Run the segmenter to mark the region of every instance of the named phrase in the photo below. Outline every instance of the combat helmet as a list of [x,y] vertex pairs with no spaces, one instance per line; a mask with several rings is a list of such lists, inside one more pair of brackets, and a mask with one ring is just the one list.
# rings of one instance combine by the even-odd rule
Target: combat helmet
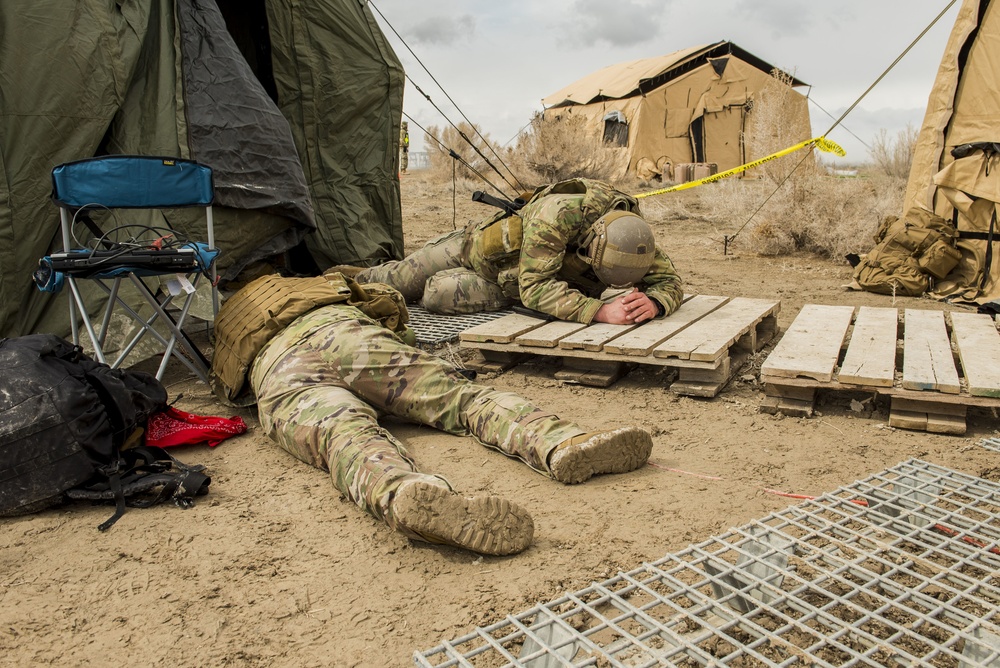
[[624,210],[613,210],[605,214],[594,223],[588,236],[589,242],[586,247],[586,261],[590,263],[599,280],[607,286],[618,288],[631,286],[641,280],[653,263],[655,251],[655,241],[653,232],[649,224],[636,213]]

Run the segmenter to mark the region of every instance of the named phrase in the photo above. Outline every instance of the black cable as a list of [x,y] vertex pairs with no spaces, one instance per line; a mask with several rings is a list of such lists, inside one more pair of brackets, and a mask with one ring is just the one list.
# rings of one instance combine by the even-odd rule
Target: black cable
[[[842,126],[842,129],[847,132],[870,151],[872,150],[872,147],[866,142],[855,134],[855,133],[845,126]],[[812,98],[808,97],[808,101],[814,105],[830,118],[834,119],[835,117]]]
[[455,160],[459,161],[468,169],[474,173],[484,182],[490,186],[502,196],[506,198],[509,196],[501,190],[501,189],[491,182],[460,155],[452,149],[444,144],[436,137],[430,133],[405,112],[402,114],[418,128],[424,132],[426,136],[430,138],[437,143],[440,147],[448,152],[449,156]]
[[[451,126],[459,135],[486,163],[495,172],[504,180],[507,185],[517,192],[517,188],[502,174],[465,133],[462,129],[455,125],[422,89],[407,75],[406,77],[418,92],[425,97],[425,98]],[[523,186],[520,188],[523,190]]]
[[416,89],[449,123],[462,137],[515,192],[526,190],[514,173],[492,146],[488,140],[484,137],[442,86],[380,10],[369,0],[367,4],[377,13],[411,54],[473,130],[490,150],[511,176],[517,182],[517,186],[512,185],[503,173],[495,167],[492,163],[466,135],[442,112],[428,95],[405,73],[406,78]]
[[[879,76],[832,125],[822,136],[826,136],[841,123],[846,116],[857,107],[864,98],[901,60],[954,4],[958,0],[951,0],[948,4],[902,52]],[[727,251],[730,243],[753,219],[802,163],[812,152],[812,147],[809,152],[805,153],[802,158],[777,185],[772,192],[754,211],[735,233],[724,237],[724,255]]]
[[839,124],[864,98],[895,66],[919,41],[954,4],[958,0],[951,0],[948,4],[931,22],[904,50],[841,116],[839,117],[823,136],[825,136],[839,125]]

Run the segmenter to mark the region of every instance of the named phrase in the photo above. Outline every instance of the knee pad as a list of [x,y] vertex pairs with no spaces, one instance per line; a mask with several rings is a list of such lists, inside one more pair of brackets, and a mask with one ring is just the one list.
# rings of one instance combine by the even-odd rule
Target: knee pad
[[423,307],[430,312],[445,314],[464,314],[498,310],[508,306],[513,302],[504,295],[499,286],[481,277],[470,269],[460,267],[439,272],[430,277],[426,283],[423,298]]

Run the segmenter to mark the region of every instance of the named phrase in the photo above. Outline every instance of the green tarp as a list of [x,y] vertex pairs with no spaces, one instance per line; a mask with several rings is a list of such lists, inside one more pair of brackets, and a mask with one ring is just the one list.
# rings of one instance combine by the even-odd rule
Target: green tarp
[[[215,221],[222,277],[229,280],[257,259],[287,252],[304,239],[317,270],[338,263],[363,264],[402,256],[402,236],[397,172],[399,124],[402,102],[402,68],[365,6],[357,0],[315,0],[304,5],[286,0],[222,2],[222,11],[213,0],[5,0],[0,5],[0,335],[13,336],[38,331],[67,332],[65,295],[40,294],[30,279],[39,258],[58,247],[57,209],[49,200],[51,169],[60,163],[107,153],[177,156],[201,161],[214,169],[216,192]],[[240,49],[226,26],[256,7],[268,22],[263,34],[240,34]],[[203,228],[193,215],[173,212],[169,223],[189,237],[204,238]],[[272,74],[270,95],[259,76]]]

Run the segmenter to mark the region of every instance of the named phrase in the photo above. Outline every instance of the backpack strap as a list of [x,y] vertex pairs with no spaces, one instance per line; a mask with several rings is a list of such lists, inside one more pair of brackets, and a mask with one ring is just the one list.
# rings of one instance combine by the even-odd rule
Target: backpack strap
[[153,446],[136,446],[123,451],[112,464],[100,472],[106,476],[107,480],[73,488],[66,492],[67,498],[79,500],[106,501],[115,500],[116,510],[110,518],[97,527],[103,532],[115,524],[125,512],[126,507],[147,508],[171,499],[178,507],[187,508],[193,505],[194,496],[206,494],[211,481],[210,477],[204,473],[205,467],[201,465],[187,465],[179,461],[161,448]]

